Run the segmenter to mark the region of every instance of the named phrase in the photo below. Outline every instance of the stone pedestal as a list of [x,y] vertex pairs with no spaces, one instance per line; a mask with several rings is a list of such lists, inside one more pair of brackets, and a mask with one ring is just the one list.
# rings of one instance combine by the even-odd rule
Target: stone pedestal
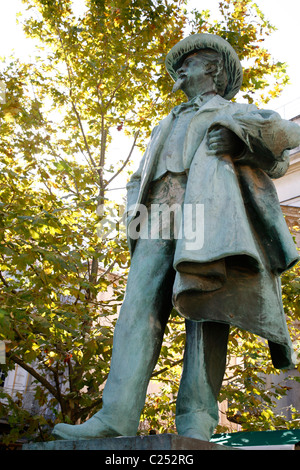
[[208,450],[233,450],[232,448],[197,439],[189,438],[172,434],[163,434],[161,435],[138,436],[132,437],[102,438],[103,439],[73,440],[60,440],[45,442],[27,444],[23,445],[23,450],[56,450],[88,450],[115,451],[119,452],[126,451],[184,451],[189,450],[193,451]]

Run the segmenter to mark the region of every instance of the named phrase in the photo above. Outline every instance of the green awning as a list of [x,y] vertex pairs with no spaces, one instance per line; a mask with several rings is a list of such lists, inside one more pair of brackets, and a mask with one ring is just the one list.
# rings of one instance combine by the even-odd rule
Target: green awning
[[212,437],[211,442],[227,446],[238,447],[249,447],[256,446],[254,447],[265,446],[282,446],[295,445],[300,444],[300,429],[291,430],[287,429],[285,430],[266,431],[246,432],[238,432],[230,433],[216,434]]

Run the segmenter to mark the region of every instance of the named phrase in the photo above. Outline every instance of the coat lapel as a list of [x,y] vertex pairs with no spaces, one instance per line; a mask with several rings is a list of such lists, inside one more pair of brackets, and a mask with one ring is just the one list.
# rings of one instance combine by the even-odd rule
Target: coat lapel
[[140,189],[137,204],[143,203],[144,196],[155,172],[156,167],[159,155],[163,147],[165,141],[171,129],[171,127],[174,117],[171,112],[166,118],[162,120],[155,136],[151,143],[147,148],[144,166],[142,172]]
[[183,157],[183,164],[185,168],[190,168],[191,162],[196,151],[205,136],[208,129],[208,123],[212,122],[214,118],[213,113],[218,114],[223,113],[225,108],[231,105],[231,102],[224,99],[221,96],[217,95],[216,96],[203,105],[196,113],[192,119],[188,128],[186,135],[184,144]]

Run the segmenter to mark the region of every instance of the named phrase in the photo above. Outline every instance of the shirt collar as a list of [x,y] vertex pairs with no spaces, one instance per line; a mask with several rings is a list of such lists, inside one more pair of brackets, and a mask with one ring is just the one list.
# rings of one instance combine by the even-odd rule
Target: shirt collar
[[175,116],[182,112],[183,111],[188,109],[192,109],[197,110],[216,95],[202,95],[200,94],[198,95],[192,99],[177,106],[173,108],[172,112]]

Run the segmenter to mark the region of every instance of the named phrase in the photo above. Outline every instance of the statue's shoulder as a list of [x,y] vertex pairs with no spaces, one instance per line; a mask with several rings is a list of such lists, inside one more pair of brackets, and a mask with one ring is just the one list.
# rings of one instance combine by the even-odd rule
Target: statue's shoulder
[[169,126],[172,122],[173,117],[171,112],[166,116],[162,118],[159,122],[152,130],[152,135],[156,135],[158,133],[164,128]]
[[244,103],[230,101],[230,107],[234,113],[244,113],[242,114],[253,112],[257,112],[260,110],[254,104]]

